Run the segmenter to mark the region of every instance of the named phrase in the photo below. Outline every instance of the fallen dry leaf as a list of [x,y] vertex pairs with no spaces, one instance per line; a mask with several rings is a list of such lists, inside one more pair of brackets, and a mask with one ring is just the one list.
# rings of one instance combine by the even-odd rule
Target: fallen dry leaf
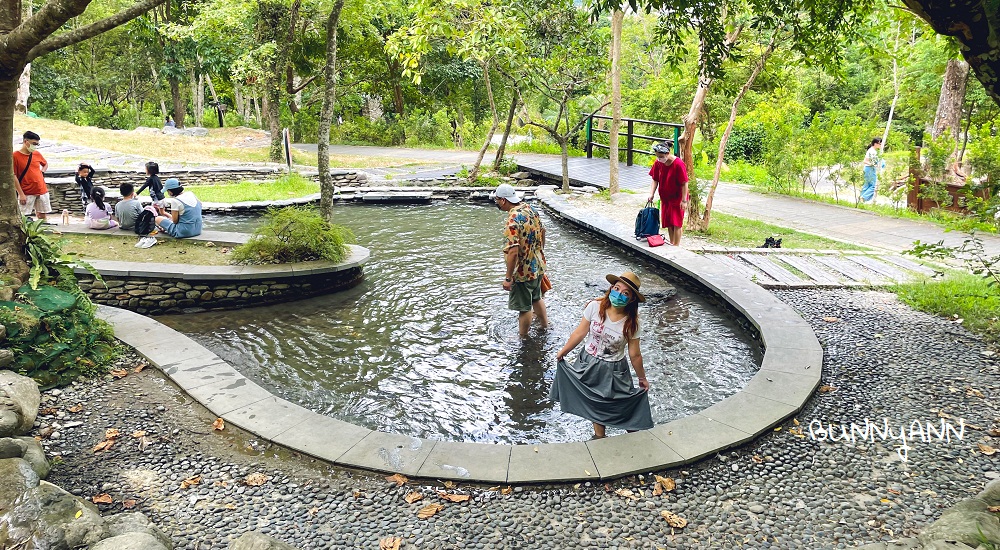
[[185,479],[181,483],[181,489],[186,489],[191,486],[196,485],[201,483],[202,479],[201,475],[196,475]]
[[313,507],[306,513],[311,517],[315,517],[319,512],[319,508],[317,507]]
[[138,502],[134,499],[128,499],[122,502],[122,507],[125,509],[131,509],[135,507],[137,503]]
[[67,411],[75,414],[81,412],[84,408],[85,407],[81,404],[77,404],[68,408]]
[[638,500],[638,496],[632,491],[628,489],[623,488],[615,490],[615,494],[624,498],[629,498],[634,500]]
[[104,494],[99,494],[92,497],[91,500],[96,504],[113,504],[113,499],[108,493],[102,493]]
[[663,491],[668,492],[672,491],[676,488],[676,484],[673,478],[667,477],[663,477],[658,475],[654,475],[654,477],[658,486],[662,487]]
[[831,323],[839,321],[839,318],[831,316],[822,317],[823,321]]
[[820,393],[828,393],[836,391],[837,389],[836,387],[829,385],[823,385],[819,387],[817,391]]
[[221,418],[217,418],[212,424],[213,431],[214,430],[219,431],[224,430],[225,426],[225,421]]
[[252,486],[261,486],[269,480],[269,477],[261,473],[254,473],[248,475],[243,481],[245,485]]
[[105,434],[105,438],[108,439],[114,439],[120,436],[120,431],[115,428],[111,428],[106,430]]
[[993,513],[1000,513],[1000,506],[988,506],[986,511]]
[[659,496],[664,493],[662,486],[658,483],[654,485],[653,492],[652,491],[653,496]]
[[452,489],[456,486],[454,482],[449,480],[450,481],[444,481],[443,484],[446,489]]
[[433,503],[426,506],[418,511],[417,516],[420,519],[427,519],[433,516],[438,512],[444,508],[444,505],[435,503]]
[[144,451],[148,446],[148,445],[152,443],[152,439],[144,436],[139,438],[139,448],[140,452]]
[[469,495],[463,495],[443,492],[439,492],[438,496],[443,499],[455,503],[459,503],[468,501],[472,497]]
[[984,398],[985,396],[981,391],[971,387],[970,385],[965,388],[966,396],[970,397],[975,396],[975,397]]
[[678,528],[684,528],[687,524],[687,520],[676,514],[668,511],[661,511],[660,514],[667,522],[671,527]]
[[752,456],[751,460],[756,463],[759,464],[763,463],[764,459],[760,456],[756,454]]
[[93,449],[94,453],[105,451],[111,448],[114,443],[114,439],[109,439],[101,442],[96,445]]
[[139,373],[147,367],[147,363],[139,363],[133,370],[133,372],[138,373]]
[[989,436],[994,437],[1000,437],[1000,429],[994,428],[992,428],[987,432]]
[[979,450],[986,456],[991,456],[996,453],[998,453],[996,449],[988,445],[979,442],[978,446]]
[[386,476],[386,481],[393,483],[395,483],[397,487],[404,485],[408,482],[408,478],[401,474],[397,473],[390,476]]
[[501,494],[504,495],[508,495],[512,493],[512,491],[513,491],[511,486],[509,486],[501,490]]
[[889,493],[895,495],[900,495],[901,493],[901,491],[893,489],[891,489],[891,488],[886,491]]
[[117,369],[115,370],[111,370],[110,373],[114,378],[119,379],[123,378],[128,375],[128,371],[124,369]]
[[145,436],[146,432],[141,430],[131,433],[132,437],[137,438],[141,438]]
[[379,550],[398,550],[401,548],[402,540],[400,537],[387,537],[379,540]]
[[44,416],[55,415],[58,411],[59,410],[53,407],[48,407],[40,409],[38,414]]
[[404,498],[405,501],[410,504],[421,500],[424,498],[422,494],[418,492],[409,492]]

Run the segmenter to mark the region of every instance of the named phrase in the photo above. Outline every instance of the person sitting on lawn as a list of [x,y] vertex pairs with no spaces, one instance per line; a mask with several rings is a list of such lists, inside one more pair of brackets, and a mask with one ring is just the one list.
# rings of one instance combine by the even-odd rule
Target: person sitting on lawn
[[120,185],[121,200],[114,207],[115,216],[119,222],[122,229],[130,230],[134,229],[135,221],[142,209],[142,205],[138,199],[132,184],[127,182]]
[[202,230],[202,204],[192,191],[185,191],[176,178],[170,178],[164,183],[164,188],[169,196],[163,202],[169,209],[169,214],[163,206],[157,206],[160,215],[155,218],[156,225],[166,234],[176,238],[185,238],[200,235]]

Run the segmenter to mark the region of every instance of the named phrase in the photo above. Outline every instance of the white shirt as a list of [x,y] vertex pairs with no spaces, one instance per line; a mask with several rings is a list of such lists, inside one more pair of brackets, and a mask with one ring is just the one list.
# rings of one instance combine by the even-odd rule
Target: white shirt
[[194,194],[188,191],[185,191],[176,197],[167,197],[164,202],[168,205],[171,212],[177,211],[179,215],[184,213],[185,206],[194,207],[197,203],[197,199]]
[[[584,308],[583,317],[590,322],[590,329],[585,340],[585,348],[586,352],[600,359],[613,362],[623,360],[628,346],[623,333],[624,326],[627,316],[617,321],[610,321],[607,310],[604,321],[600,316],[600,300],[593,300]],[[633,339],[638,339],[638,325]]]

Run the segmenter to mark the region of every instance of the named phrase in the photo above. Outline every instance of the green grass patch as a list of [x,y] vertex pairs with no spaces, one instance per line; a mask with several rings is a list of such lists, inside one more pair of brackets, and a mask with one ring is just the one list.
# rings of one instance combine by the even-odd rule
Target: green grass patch
[[759,247],[767,237],[782,238],[782,248],[796,249],[868,250],[869,248],[800,232],[796,230],[713,211],[708,231],[702,232],[692,232],[693,235],[705,238],[713,245],[733,247]]
[[77,253],[82,260],[109,260],[135,262],[153,262],[221,266],[230,265],[232,256],[229,246],[209,246],[205,243],[180,239],[159,239],[157,244],[147,249],[135,248],[139,237],[127,233],[87,234],[64,233],[59,237],[63,242],[63,251]]
[[917,310],[953,319],[961,318],[963,326],[983,337],[986,342],[992,345],[1000,345],[1000,287],[990,284],[986,279],[966,273],[953,272],[942,280],[926,280],[894,286],[893,290],[902,302]]
[[319,183],[310,180],[298,174],[292,174],[281,177],[273,182],[250,182],[246,181],[234,184],[228,184],[191,187],[201,201],[206,202],[231,203],[250,201],[266,201],[296,198],[305,196],[319,192]]

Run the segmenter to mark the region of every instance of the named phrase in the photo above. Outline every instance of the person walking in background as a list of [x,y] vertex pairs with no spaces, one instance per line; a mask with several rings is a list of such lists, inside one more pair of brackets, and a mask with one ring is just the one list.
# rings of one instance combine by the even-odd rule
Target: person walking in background
[[136,195],[133,184],[125,182],[120,185],[121,200],[114,207],[115,216],[119,223],[122,229],[130,230],[134,229],[136,219],[142,210],[142,206]]
[[[639,290],[641,281],[633,272],[625,272],[618,276],[608,274],[606,278],[611,286],[604,296],[589,302],[584,310],[582,319],[556,357],[557,365],[555,377],[550,390],[550,399],[559,402],[562,411],[585,418],[593,423],[594,439],[604,438],[606,426],[633,431],[653,428],[653,424],[648,396],[649,385],[644,368],[639,342],[638,304],[646,300]],[[564,358],[583,341],[585,345],[573,362],[569,364]],[[638,379],[639,389],[635,389],[629,369],[629,359]]]
[[176,127],[175,123],[169,115],[165,116],[165,121],[164,126],[167,127]]
[[161,206],[157,207],[160,215],[155,218],[155,224],[166,234],[172,237],[179,238],[193,237],[201,234],[203,221],[202,216],[202,204],[193,192],[184,190],[177,179],[171,178],[165,181],[164,188],[171,197],[162,202],[169,207],[169,213]]
[[648,200],[652,202],[658,193],[661,203],[661,226],[667,228],[670,245],[679,246],[683,232],[684,215],[688,205],[689,196],[687,171],[683,161],[673,154],[673,140],[667,140],[652,146],[656,159],[649,172],[652,179],[652,185]]
[[873,200],[877,189],[877,171],[881,166],[882,161],[880,152],[882,145],[882,139],[877,137],[872,139],[864,158],[863,165],[864,183],[861,192],[861,199],[865,202],[869,202]]
[[89,228],[102,230],[107,229],[113,229],[119,225],[112,219],[110,206],[104,202],[105,192],[103,188],[98,186],[93,189],[91,193],[92,202],[87,205],[85,213],[85,223]]
[[33,214],[40,220],[45,220],[47,214],[51,212],[51,207],[49,193],[44,178],[44,172],[48,169],[47,161],[37,150],[40,140],[40,136],[32,131],[26,131],[23,135],[22,145],[20,149],[13,152],[13,167],[17,182],[16,188],[19,205],[22,215],[29,216]]
[[509,212],[504,232],[505,243],[503,249],[506,268],[503,289],[509,292],[508,308],[518,312],[519,333],[522,338],[527,336],[534,315],[538,317],[542,329],[549,325],[541,288],[546,266],[544,251],[545,230],[537,213],[531,206],[524,202],[511,185],[502,183],[491,196],[500,211]]
[[163,191],[163,185],[160,180],[159,175],[159,168],[156,162],[150,161],[145,164],[146,172],[148,177],[143,185],[135,194],[140,195],[148,187],[150,192],[150,196],[154,204],[160,206],[165,198]]
[[91,165],[81,162],[78,167],[75,179],[80,188],[82,203],[85,210],[91,198],[91,193],[93,189],[93,176],[95,171]]

